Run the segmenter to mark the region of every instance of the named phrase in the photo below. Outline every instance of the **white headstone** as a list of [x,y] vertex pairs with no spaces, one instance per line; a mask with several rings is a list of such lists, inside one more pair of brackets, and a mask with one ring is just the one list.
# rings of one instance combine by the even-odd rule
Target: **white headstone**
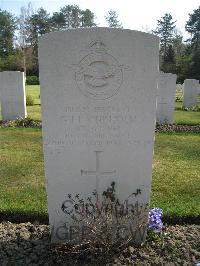
[[197,103],[197,96],[199,84],[199,81],[194,79],[186,79],[184,82],[183,89],[184,93],[183,94],[183,106],[187,108],[189,108],[195,106]]
[[160,73],[158,81],[157,104],[156,119],[157,123],[161,123],[159,124],[165,123],[172,124],[173,122],[173,117],[175,105],[176,85],[176,80],[177,76],[175,74],[167,73]]
[[23,72],[15,71],[3,71],[5,72],[0,72],[0,94],[1,108],[2,116],[3,120],[12,120],[20,118],[24,118],[27,116],[26,107],[25,85],[24,78],[24,74]]
[[[39,54],[42,109],[45,167],[47,181],[48,207],[50,224],[53,229],[52,234],[52,242],[73,240],[74,235],[70,235],[73,224],[72,215],[77,215],[72,199],[77,194],[86,201],[95,189],[100,198],[114,180],[116,184],[116,190],[118,201],[123,202],[127,199],[128,205],[138,209],[140,214],[135,209],[135,214],[147,222],[148,204],[150,194],[156,106],[156,82],[158,74],[158,50],[159,41],[156,36],[136,31],[104,28],[93,28],[89,29],[75,29],[46,35],[39,40]],[[81,239],[84,226],[76,230],[76,239]],[[145,238],[145,230],[144,234],[140,238]]]

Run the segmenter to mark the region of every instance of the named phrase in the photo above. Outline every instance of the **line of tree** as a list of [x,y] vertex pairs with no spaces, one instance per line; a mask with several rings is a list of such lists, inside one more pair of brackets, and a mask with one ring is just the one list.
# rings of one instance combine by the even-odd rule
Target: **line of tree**
[[[23,71],[28,75],[34,75],[38,76],[39,69],[38,68],[38,38],[47,33],[54,31],[60,31],[72,28],[95,27],[97,26],[94,13],[88,9],[82,10],[76,5],[67,5],[59,9],[59,12],[55,12],[51,15],[42,7],[34,12],[30,2],[26,7],[22,7],[19,16],[17,17],[6,11],[0,9],[0,71],[7,70],[18,70]],[[121,27],[116,11],[110,9],[105,17],[109,27]]]
[[[89,9],[82,10],[76,5],[67,5],[63,7],[57,12],[54,12],[51,16],[45,9],[41,8],[34,12],[30,2],[26,7],[22,7],[18,17],[4,10],[0,10],[0,70],[17,70],[24,71],[29,75],[34,75],[38,76],[38,38],[44,34],[53,31],[60,31],[71,28],[93,27],[97,27],[95,20],[95,14]],[[151,32],[160,36],[160,71],[175,73],[178,75],[178,81],[182,83],[185,78],[191,78],[200,79],[200,5],[199,8],[195,9],[192,14],[189,14],[188,21],[186,21],[185,30],[190,34],[190,38],[184,42],[183,37],[176,27],[176,23],[171,14],[164,14],[157,22],[157,28]],[[114,10],[109,10],[105,17],[109,27],[122,28],[122,25],[118,19],[118,13]]]
[[192,78],[200,80],[200,6],[194,10],[192,14],[189,14],[189,18],[186,23],[185,28],[186,32],[190,34],[190,38],[184,42],[183,37],[176,27],[176,23],[171,15],[167,13],[158,20],[157,21],[157,28],[152,32],[160,37],[160,70],[164,72],[176,73],[178,76],[178,82],[183,82],[187,78]]

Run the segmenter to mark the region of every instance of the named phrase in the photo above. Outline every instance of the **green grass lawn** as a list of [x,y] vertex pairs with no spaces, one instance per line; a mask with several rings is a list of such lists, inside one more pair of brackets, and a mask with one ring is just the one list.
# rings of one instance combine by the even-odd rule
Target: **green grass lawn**
[[[152,189],[151,206],[162,207],[166,215],[175,215],[179,216],[192,215],[200,215],[200,165],[199,161],[200,155],[200,135],[189,133],[176,133],[171,134],[163,133],[157,133],[156,138]],[[40,129],[28,129],[0,128],[0,179],[1,183],[0,192],[0,211],[25,212],[36,212],[43,214],[47,214],[47,207],[45,189],[41,131]],[[175,123],[195,125],[200,124],[200,112],[186,111],[181,110],[182,102],[176,102],[175,119]],[[34,98],[34,106],[28,106],[27,109],[29,117],[36,120],[41,120],[40,97],[40,86],[26,86],[26,93],[30,95]],[[200,103],[200,98],[197,99]]]
[[27,106],[27,111],[28,117],[29,117],[35,120],[41,120],[41,113],[40,96],[40,86],[38,85],[27,85],[26,88],[26,95],[31,95],[33,97],[34,101],[34,106]]
[[[159,207],[163,208],[166,215],[175,215],[180,216],[191,215],[193,216],[200,215],[200,166],[199,162],[200,154],[200,135],[189,133],[170,134],[164,133],[157,133],[156,138],[152,189],[151,206]],[[6,211],[18,213],[22,212],[26,213],[35,212],[42,214],[47,214],[47,207],[45,189],[41,131],[40,129],[0,128],[0,180],[1,184],[0,191],[0,211]]]
[[44,182],[44,171],[42,149],[41,142],[42,144],[41,130],[35,129],[23,129],[5,128],[0,130],[0,180],[1,184],[0,191],[0,211],[27,212],[46,212],[46,200]]
[[176,124],[185,125],[200,125],[200,112],[188,111],[179,111],[175,110],[174,115],[174,121]]
[[[182,101],[176,102],[175,103],[174,121],[176,124],[191,125],[200,125],[200,112],[188,111],[183,111],[182,108],[183,105],[182,100],[182,93],[179,91],[177,91],[176,94],[181,100]],[[197,104],[199,107],[200,109],[200,96],[198,96],[197,99]]]
[[200,165],[199,161],[200,155],[200,134],[182,133],[160,133],[156,135],[153,176],[151,206],[158,206],[164,209],[164,212],[169,215],[177,214],[177,216],[194,215],[200,215]]

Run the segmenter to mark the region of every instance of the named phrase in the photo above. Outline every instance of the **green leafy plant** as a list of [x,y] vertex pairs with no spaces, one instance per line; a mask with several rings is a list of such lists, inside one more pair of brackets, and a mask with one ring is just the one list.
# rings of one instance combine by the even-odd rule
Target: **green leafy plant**
[[4,121],[1,123],[1,127],[11,127],[15,128],[13,127],[19,128],[23,127],[28,128],[28,127],[35,128],[41,128],[41,122],[39,121],[34,120],[28,117],[23,119],[21,118],[19,118],[15,120],[8,121]]
[[[71,221],[73,225],[73,235],[76,236],[74,239],[70,238],[70,241],[66,240],[66,244],[57,249],[63,250],[63,248],[71,253],[75,253],[77,259],[90,256],[92,253],[92,258],[96,260],[89,263],[97,263],[101,262],[103,266],[113,258],[113,255],[119,254],[124,250],[132,243],[145,239],[147,227],[148,215],[148,204],[139,204],[137,197],[141,194],[141,189],[138,189],[127,198],[122,204],[117,197],[115,188],[116,184],[113,181],[110,186],[100,195],[95,191],[85,201],[78,193],[74,196],[68,194],[62,204],[61,209]],[[83,228],[85,232],[83,234]]]
[[41,126],[41,123],[37,122],[39,121],[34,121],[34,120],[28,117],[24,119],[19,119],[15,120],[15,126],[18,127],[34,127],[32,128],[36,127],[36,128]]
[[182,97],[178,96],[176,96],[175,101],[176,102],[182,102]]
[[29,106],[33,106],[34,104],[34,99],[31,95],[27,95],[26,98],[26,105]]
[[192,107],[187,107],[183,106],[182,109],[184,111],[189,111],[200,112],[200,107],[197,105],[196,105]]

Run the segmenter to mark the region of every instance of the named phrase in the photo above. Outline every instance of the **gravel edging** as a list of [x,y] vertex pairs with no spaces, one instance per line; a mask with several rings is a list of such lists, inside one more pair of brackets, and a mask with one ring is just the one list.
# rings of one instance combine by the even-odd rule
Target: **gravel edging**
[[196,133],[200,133],[200,125],[186,125],[170,124],[157,124],[156,126],[156,130],[154,131],[159,132],[181,132]]
[[0,225],[0,265],[6,266],[19,265],[42,265],[46,266],[52,265],[56,266],[73,265],[153,265],[196,265],[200,260],[200,225],[192,225],[182,226],[178,225],[165,227],[163,241],[146,241],[142,247],[130,247],[119,255],[113,258],[113,262],[108,264],[94,263],[84,263],[83,259],[80,263],[75,264],[75,256],[72,257],[70,253],[66,254],[66,249],[62,249],[60,246],[50,245],[50,239],[49,226],[29,223],[16,224],[8,222],[2,222]]

